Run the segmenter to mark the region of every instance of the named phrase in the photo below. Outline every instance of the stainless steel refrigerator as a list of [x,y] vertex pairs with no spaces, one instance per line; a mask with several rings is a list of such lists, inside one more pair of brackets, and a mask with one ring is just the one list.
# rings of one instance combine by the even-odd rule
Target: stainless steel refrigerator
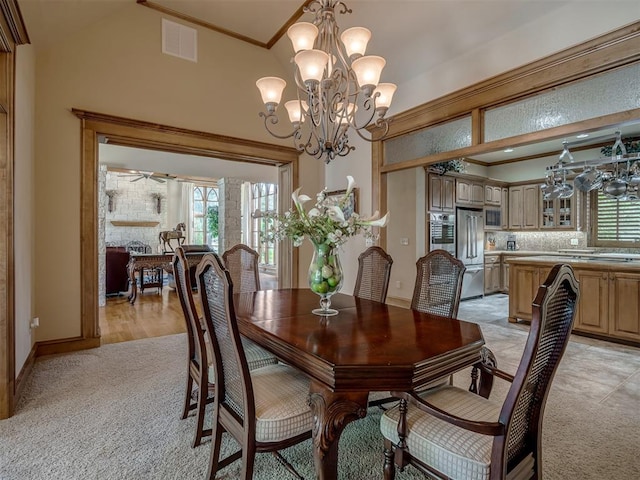
[[466,268],[463,280],[461,299],[465,299],[484,295],[484,221],[482,209],[464,208],[457,208],[456,215],[456,256],[465,264]]

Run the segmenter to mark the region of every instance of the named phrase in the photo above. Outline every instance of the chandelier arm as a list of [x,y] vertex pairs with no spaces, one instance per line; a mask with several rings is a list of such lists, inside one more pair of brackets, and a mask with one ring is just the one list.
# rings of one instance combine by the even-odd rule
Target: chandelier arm
[[285,139],[290,138],[295,135],[298,130],[299,132],[299,127],[294,129],[291,133],[283,135],[278,134],[271,129],[270,125],[275,125],[279,123],[279,119],[275,113],[270,114],[266,114],[263,112],[259,112],[259,116],[264,118],[263,122],[266,130],[273,136],[280,139]]

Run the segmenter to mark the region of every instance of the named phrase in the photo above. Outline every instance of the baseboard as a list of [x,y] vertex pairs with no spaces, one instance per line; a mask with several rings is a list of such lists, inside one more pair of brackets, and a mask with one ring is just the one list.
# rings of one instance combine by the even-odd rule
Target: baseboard
[[37,343],[34,343],[30,352],[22,367],[20,372],[15,381],[15,389],[13,405],[16,406],[23,392],[26,381],[30,375],[34,365],[37,349]]
[[399,297],[387,296],[386,301],[387,304],[400,307],[406,308],[410,308],[411,304],[411,300],[409,299],[401,298]]
[[47,341],[39,342],[36,343],[37,347],[36,352],[37,357],[45,355],[64,353],[100,347],[100,337],[92,338],[88,338],[74,337],[76,338],[71,338]]

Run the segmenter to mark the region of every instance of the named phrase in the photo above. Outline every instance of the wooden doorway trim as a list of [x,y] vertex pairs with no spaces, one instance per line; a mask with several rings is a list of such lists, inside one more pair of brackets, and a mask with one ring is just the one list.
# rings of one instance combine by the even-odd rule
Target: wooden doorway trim
[[[292,181],[294,190],[298,185],[298,152],[292,148],[163,125],[77,109],[71,110],[81,121],[81,259],[81,283],[83,287],[81,295],[81,336],[80,343],[86,348],[91,346],[92,340],[99,340],[98,292],[98,147],[100,140],[106,137],[110,144],[203,156],[213,158],[271,165],[291,164],[293,171]],[[293,266],[297,265],[297,252],[294,252]]]

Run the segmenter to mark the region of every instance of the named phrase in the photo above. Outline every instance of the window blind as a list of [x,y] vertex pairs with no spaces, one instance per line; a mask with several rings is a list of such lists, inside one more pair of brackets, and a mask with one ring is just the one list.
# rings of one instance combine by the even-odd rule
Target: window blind
[[640,201],[621,201],[607,197],[598,191],[597,200],[597,240],[600,242],[611,242],[630,243],[637,245],[640,240]]

